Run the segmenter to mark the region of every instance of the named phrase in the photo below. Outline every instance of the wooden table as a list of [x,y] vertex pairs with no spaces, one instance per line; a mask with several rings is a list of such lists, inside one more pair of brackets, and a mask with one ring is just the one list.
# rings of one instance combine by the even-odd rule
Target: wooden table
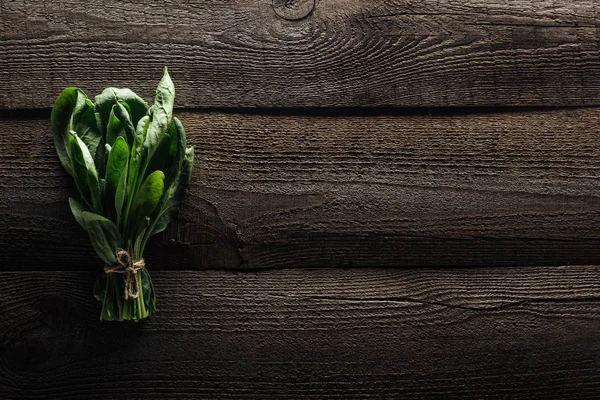
[[[536,398],[551,399],[600,398],[600,44],[597,1],[482,0],[366,1],[336,0],[177,0],[147,4],[123,1],[31,1],[0,1],[0,399],[108,399],[433,398]],[[177,221],[154,241],[145,258],[156,286],[158,313],[142,323],[102,323],[91,291],[102,265],[70,213],[66,198],[76,189],[56,158],[49,127],[49,109],[64,86],[79,86],[92,98],[107,86],[130,87],[149,101],[166,64],[176,85],[176,114],[183,122],[197,155],[190,193]]]

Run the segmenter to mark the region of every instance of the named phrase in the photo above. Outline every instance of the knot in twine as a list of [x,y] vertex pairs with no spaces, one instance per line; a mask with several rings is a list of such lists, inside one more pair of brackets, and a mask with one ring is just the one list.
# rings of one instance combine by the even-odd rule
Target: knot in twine
[[[124,300],[133,299],[137,299],[139,296],[139,287],[137,279],[135,279],[135,275],[141,270],[145,268],[145,263],[144,258],[134,263],[134,257],[132,252],[121,249],[118,249],[116,255],[117,264],[110,266],[105,266],[103,271],[107,274],[115,273],[124,275]],[[134,290],[131,289],[133,285]]]

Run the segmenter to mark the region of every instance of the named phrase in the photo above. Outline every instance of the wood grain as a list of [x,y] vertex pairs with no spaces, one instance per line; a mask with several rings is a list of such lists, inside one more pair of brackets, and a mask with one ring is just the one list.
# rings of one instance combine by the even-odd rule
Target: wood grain
[[[329,266],[474,265],[560,265],[569,262],[600,262],[600,179],[598,135],[599,109],[570,109],[566,110],[524,110],[509,112],[397,114],[354,116],[345,113],[316,115],[179,112],[197,155],[190,195],[177,222],[157,239],[146,257],[151,268],[263,268]],[[1,270],[30,269],[78,270],[99,268],[86,234],[74,223],[66,199],[75,193],[71,178],[62,170],[53,148],[46,114],[4,112],[0,140],[0,260]]]
[[394,0],[319,0],[311,12],[312,1],[286,2],[284,9],[270,0],[180,0],[152,4],[129,1],[64,1],[57,3],[39,0],[0,1],[0,108],[49,108],[63,87],[80,86],[93,96],[107,86],[127,86],[151,99],[164,65],[169,66],[177,86],[178,107],[410,106],[589,105],[600,105],[600,63],[597,1],[541,0],[432,0],[416,1]]
[[159,313],[143,323],[115,324],[98,322],[99,306],[90,294],[95,274],[87,272],[2,272],[0,278],[0,398],[52,399],[104,398],[117,399],[176,398],[181,399],[358,398],[472,399],[493,398],[595,399],[600,389],[598,370],[600,366],[600,266],[450,269],[317,269],[238,273],[222,271],[152,271],[158,294]]

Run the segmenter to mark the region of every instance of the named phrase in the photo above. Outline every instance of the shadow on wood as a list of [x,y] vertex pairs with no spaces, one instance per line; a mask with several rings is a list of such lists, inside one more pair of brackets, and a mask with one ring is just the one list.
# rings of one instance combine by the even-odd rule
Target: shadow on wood
[[0,398],[78,398],[85,397],[138,399],[152,397],[255,399],[276,398],[333,398],[348,399],[372,397],[451,398],[596,398],[599,389],[598,372],[600,366],[599,267],[574,267],[445,269],[325,269],[273,271],[255,273],[170,271],[152,272],[158,295],[158,314],[143,322],[118,324],[98,322],[99,306],[91,294],[95,274],[87,272],[0,272]]

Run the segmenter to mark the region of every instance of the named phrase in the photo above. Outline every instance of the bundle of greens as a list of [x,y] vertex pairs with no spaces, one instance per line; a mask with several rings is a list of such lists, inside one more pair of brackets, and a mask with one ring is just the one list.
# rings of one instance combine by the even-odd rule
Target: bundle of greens
[[102,303],[101,320],[140,320],[156,312],[156,303],[154,287],[142,257],[149,237],[163,231],[176,215],[179,207],[186,195],[192,170],[194,153],[193,147],[186,145],[186,137],[182,123],[172,116],[174,100],[174,87],[166,69],[158,86],[154,104],[150,107],[130,89],[107,88],[91,102],[82,90],[73,87],[65,89],[55,102],[51,116],[51,128],[57,153],[64,168],[73,177],[81,200],[69,199],[72,212],[76,220],[88,233],[95,251],[105,264],[104,273],[95,285],[94,294]]

